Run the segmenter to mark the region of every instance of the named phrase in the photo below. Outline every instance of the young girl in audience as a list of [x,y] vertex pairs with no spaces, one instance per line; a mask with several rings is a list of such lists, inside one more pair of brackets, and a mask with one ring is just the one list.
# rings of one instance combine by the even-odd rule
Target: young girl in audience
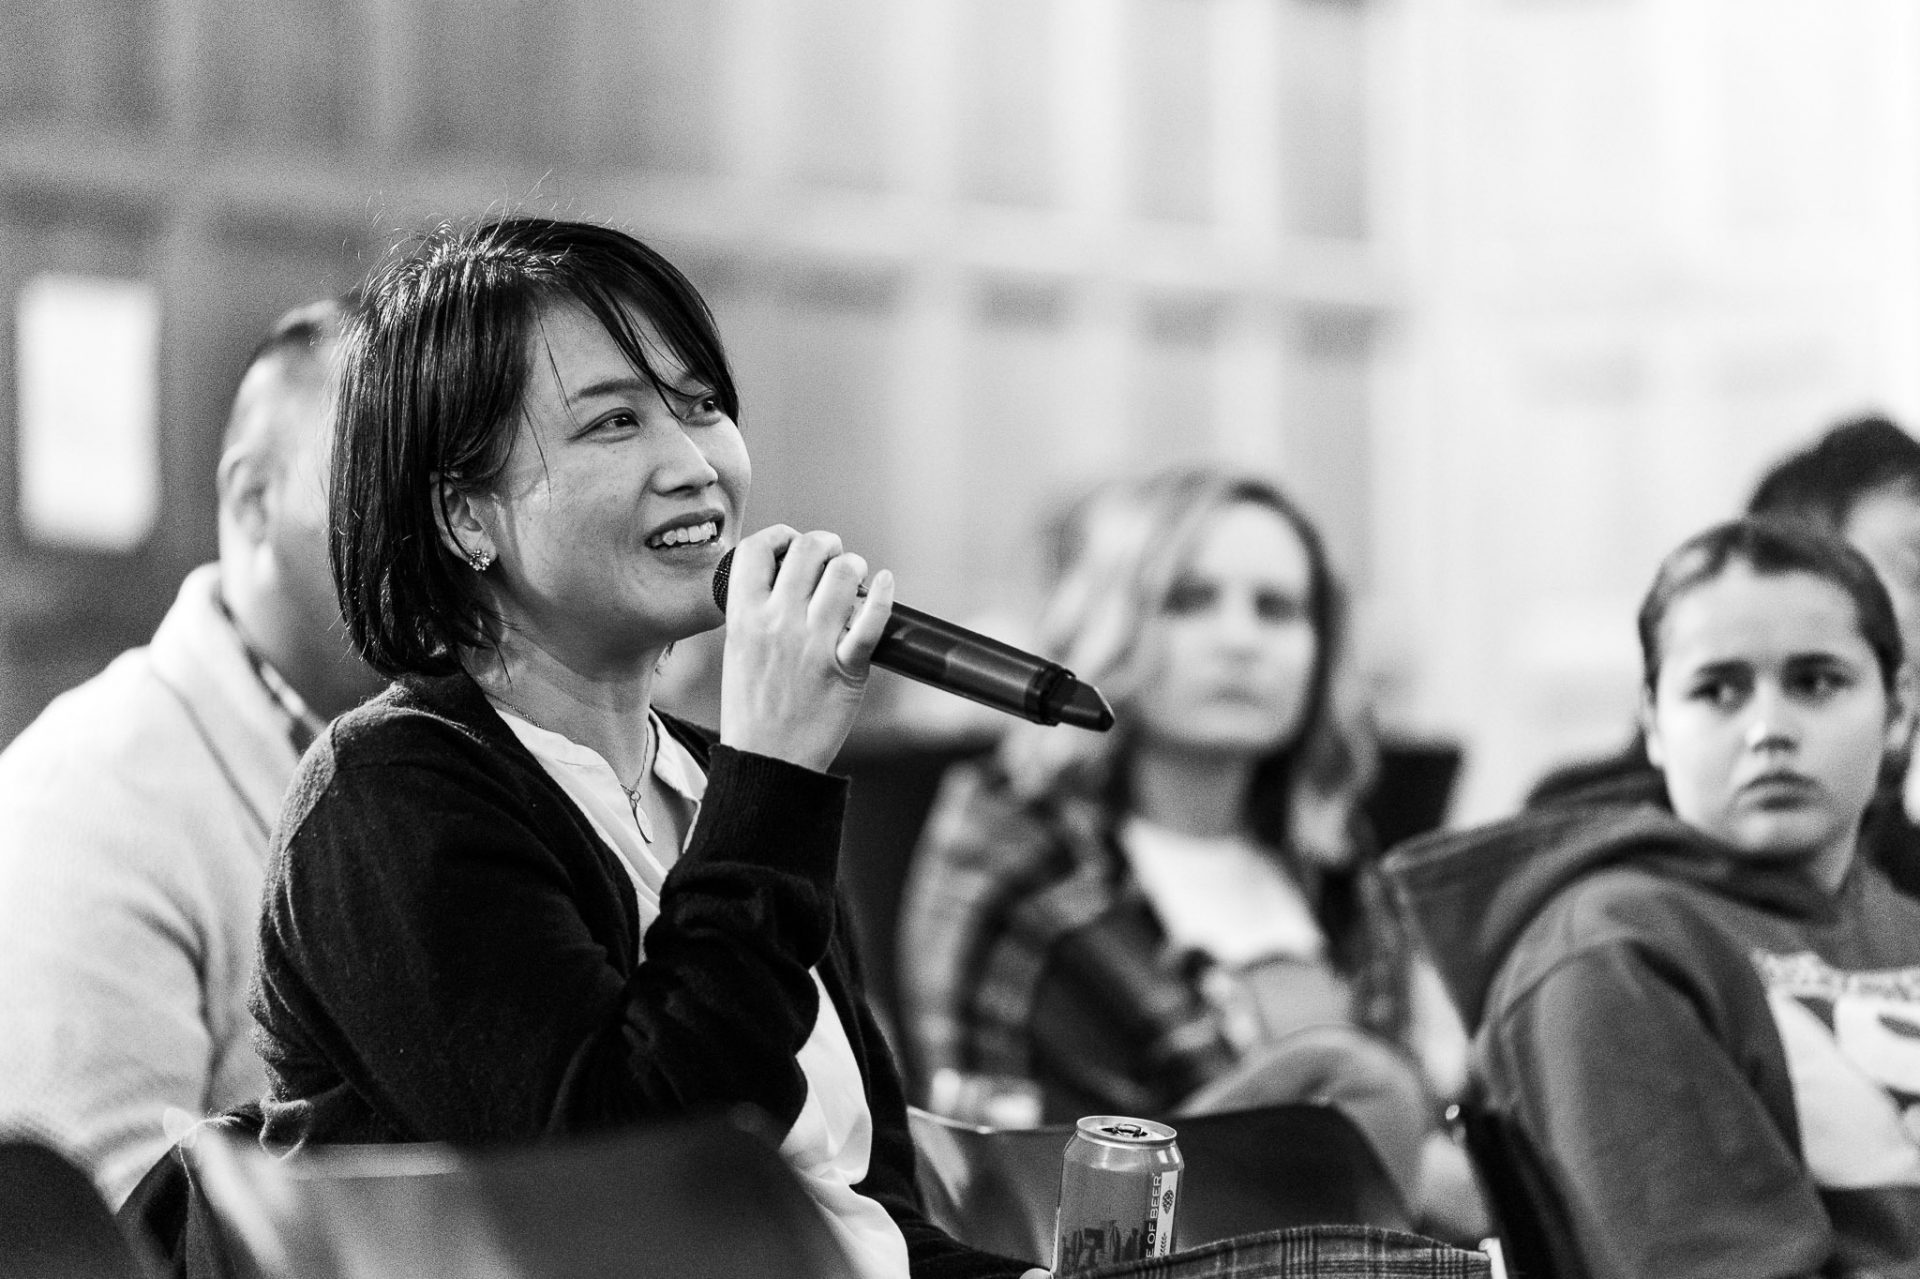
[[[857,709],[893,590],[889,574],[874,575],[831,535],[775,527],[741,537],[750,472],[734,383],[706,305],[676,269],[632,237],[596,226],[517,216],[438,232],[371,280],[345,338],[331,527],[333,564],[353,642],[395,685],[333,726],[307,755],[282,817],[266,894],[254,1004],[269,1081],[267,1143],[531,1140],[752,1102],[778,1125],[784,1153],[861,1278],[1023,1274],[1026,1265],[964,1249],[921,1217],[899,1076],[864,999],[846,930],[835,926],[836,858],[845,782],[826,773]],[[718,737],[650,708],[654,672],[671,643],[720,624],[710,582],[723,550],[734,544]]]
[[1115,707],[1116,727],[1106,736],[1017,726],[993,761],[950,776],[913,860],[900,940],[908,1042],[935,1107],[1006,1121],[1027,1101],[1025,1119],[1059,1121],[1102,1112],[1150,1116],[1315,1097],[1337,1097],[1356,1113],[1414,1200],[1437,1113],[1413,1055],[1412,956],[1374,869],[1360,801],[1373,775],[1374,749],[1349,683],[1342,599],[1317,532],[1289,498],[1264,480],[1207,468],[1183,468],[1109,486],[1084,501],[1064,524],[1061,571],[1041,628],[1041,649],[1102,689]]
[[1901,638],[1888,593],[1860,553],[1818,532],[1748,519],[1711,528],[1667,558],[1640,610],[1644,732],[1665,796],[1569,798],[1489,828],[1438,837],[1397,854],[1390,866],[1475,1036],[1473,1069],[1483,1153],[1515,1177],[1525,1200],[1501,1206],[1540,1224],[1553,1257],[1531,1259],[1542,1271],[1614,1279],[1651,1275],[1751,1277],[1920,1273],[1920,912],[1859,849],[1862,817],[1908,721]]

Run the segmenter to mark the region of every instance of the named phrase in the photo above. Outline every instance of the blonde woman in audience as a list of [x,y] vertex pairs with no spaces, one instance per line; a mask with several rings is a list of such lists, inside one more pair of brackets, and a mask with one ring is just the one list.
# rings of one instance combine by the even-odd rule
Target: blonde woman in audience
[[1107,735],[1015,728],[992,760],[949,777],[913,861],[900,941],[907,1038],[936,1106],[986,1117],[1058,1121],[1101,1112],[1151,1116],[1313,1097],[1338,1099],[1358,1116],[1410,1199],[1464,1224],[1473,1217],[1459,1156],[1435,1130],[1439,1112],[1415,1056],[1414,958],[1375,873],[1361,802],[1375,771],[1375,748],[1350,683],[1342,594],[1316,529],[1287,495],[1259,477],[1186,467],[1110,485],[1081,502],[1063,526],[1058,582],[1041,623],[1041,650],[1101,688],[1115,707],[1117,726]]

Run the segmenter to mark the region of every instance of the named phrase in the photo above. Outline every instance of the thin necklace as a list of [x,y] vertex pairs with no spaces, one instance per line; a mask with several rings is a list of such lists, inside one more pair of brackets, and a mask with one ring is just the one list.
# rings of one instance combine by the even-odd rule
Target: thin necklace
[[[649,709],[645,722],[645,736],[642,765],[633,786],[628,786],[615,775],[615,781],[627,799],[639,833],[646,844],[651,845],[654,841],[651,823],[644,810],[644,796],[649,788],[653,765],[657,750],[657,732]],[[567,736],[547,726],[519,705],[505,698],[490,694],[498,704],[534,726],[562,737]]]
[[646,725],[647,732],[643,755],[643,763],[635,785],[631,787],[619,783],[628,800],[639,833],[645,843],[651,845],[654,839],[650,821],[645,814],[643,800],[650,783],[653,762],[656,750],[656,734],[650,713]]

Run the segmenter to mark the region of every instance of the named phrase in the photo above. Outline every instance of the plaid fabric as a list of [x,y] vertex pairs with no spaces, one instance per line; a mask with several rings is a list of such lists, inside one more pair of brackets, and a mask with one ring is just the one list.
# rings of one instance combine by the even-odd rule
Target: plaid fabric
[[[1217,1011],[1201,993],[1202,971],[1169,944],[1114,840],[1112,812],[1077,796],[1023,805],[990,770],[964,765],[949,776],[915,857],[903,912],[901,965],[910,1058],[923,1082],[939,1069],[1037,1080],[1048,1117],[1069,1119],[1088,1113],[1162,1114],[1240,1060]],[[1339,965],[1353,985],[1355,1023],[1393,1040],[1406,1029],[1408,950],[1378,878],[1367,868],[1361,888],[1362,926],[1340,949],[1352,962]]]
[[1370,1227],[1329,1225],[1305,1227],[1246,1235],[1158,1258],[1120,1263],[1078,1273],[1084,1279],[1459,1279],[1485,1279],[1493,1273],[1488,1254],[1462,1250],[1416,1235]]

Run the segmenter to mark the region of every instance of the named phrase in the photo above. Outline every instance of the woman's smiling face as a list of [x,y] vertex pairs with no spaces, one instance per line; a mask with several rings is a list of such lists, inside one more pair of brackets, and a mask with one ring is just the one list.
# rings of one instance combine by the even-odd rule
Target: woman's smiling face
[[1808,861],[1825,882],[1837,883],[1851,860],[1862,814],[1874,791],[1883,754],[1888,749],[1897,717],[1851,597],[1835,583],[1805,571],[1759,574],[1739,561],[1674,598],[1660,626],[1660,673],[1643,711],[1650,755],[1663,771],[1674,810],[1684,820],[1757,858]]
[[752,472],[740,431],[708,387],[664,344],[644,317],[634,316],[658,385],[634,367],[599,321],[576,304],[556,303],[543,307],[534,334],[520,419],[506,465],[490,489],[469,499],[499,558],[485,576],[509,633],[536,643],[582,671],[627,665],[675,640],[712,628],[723,620],[711,597],[711,573],[726,548],[735,542]]

